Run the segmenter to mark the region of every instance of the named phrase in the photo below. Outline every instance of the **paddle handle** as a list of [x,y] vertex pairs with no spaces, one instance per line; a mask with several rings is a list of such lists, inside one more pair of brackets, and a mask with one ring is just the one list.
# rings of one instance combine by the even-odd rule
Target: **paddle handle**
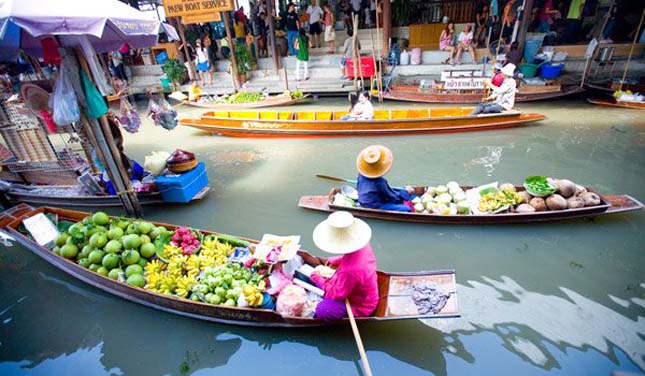
[[372,374],[368,359],[363,345],[351,307],[351,306],[347,298],[345,301],[346,308],[352,329],[357,346],[360,354],[365,374],[365,376],[372,376]]

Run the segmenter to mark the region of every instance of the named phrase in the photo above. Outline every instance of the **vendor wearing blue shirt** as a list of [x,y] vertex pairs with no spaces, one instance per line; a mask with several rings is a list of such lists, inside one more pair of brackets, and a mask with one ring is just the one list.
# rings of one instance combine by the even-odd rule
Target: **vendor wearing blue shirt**
[[357,187],[359,198],[359,202],[362,207],[385,210],[409,212],[412,211],[411,204],[407,203],[414,198],[414,189],[408,185],[403,189],[395,189],[389,186],[388,182],[383,176],[391,169],[393,162],[393,155],[390,149],[381,145],[374,145],[366,148],[361,151],[357,158],[357,168],[359,172],[357,183]]

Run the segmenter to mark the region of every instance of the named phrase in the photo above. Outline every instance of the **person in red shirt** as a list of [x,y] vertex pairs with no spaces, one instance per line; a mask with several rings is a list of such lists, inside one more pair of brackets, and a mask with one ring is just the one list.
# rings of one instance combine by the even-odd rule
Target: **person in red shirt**
[[372,232],[368,224],[345,211],[331,213],[328,218],[316,226],[313,233],[313,240],[317,247],[326,252],[340,256],[318,260],[335,267],[335,271],[331,277],[327,278],[314,271],[311,275],[311,280],[324,291],[324,298],[316,307],[315,317],[327,321],[337,320],[347,316],[345,300],[349,301],[353,314],[358,317],[363,317],[371,315],[378,305],[378,290],[376,258],[369,244]]

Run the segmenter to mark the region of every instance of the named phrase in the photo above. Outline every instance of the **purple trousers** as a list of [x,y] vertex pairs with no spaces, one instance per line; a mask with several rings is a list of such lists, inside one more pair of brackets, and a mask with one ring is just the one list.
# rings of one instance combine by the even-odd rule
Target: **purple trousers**
[[324,321],[332,321],[347,317],[347,313],[346,309],[345,302],[331,299],[323,299],[316,307],[315,317]]

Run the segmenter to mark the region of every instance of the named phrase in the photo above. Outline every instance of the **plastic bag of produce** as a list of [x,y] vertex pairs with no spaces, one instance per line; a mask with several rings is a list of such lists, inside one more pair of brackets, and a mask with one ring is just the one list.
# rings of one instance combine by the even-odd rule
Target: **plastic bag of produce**
[[67,125],[76,122],[80,119],[80,111],[77,99],[69,75],[63,63],[60,70],[60,73],[57,80],[52,94],[50,97],[50,101],[49,105],[53,110],[53,120],[58,125]]
[[162,110],[158,115],[160,125],[167,130],[171,130],[175,128],[178,124],[177,113],[167,101],[161,96],[158,103]]
[[305,312],[305,308],[307,301],[307,293],[303,288],[292,284],[284,288],[278,296],[275,310],[283,316],[292,317],[301,317]]
[[130,133],[136,133],[138,130],[141,124],[140,118],[138,114],[127,99],[126,97],[121,97],[120,102],[120,109],[118,119],[124,129]]
[[150,155],[145,157],[144,164],[144,168],[149,171],[154,175],[160,175],[166,167],[166,161],[170,155],[168,152],[162,151],[155,151]]

